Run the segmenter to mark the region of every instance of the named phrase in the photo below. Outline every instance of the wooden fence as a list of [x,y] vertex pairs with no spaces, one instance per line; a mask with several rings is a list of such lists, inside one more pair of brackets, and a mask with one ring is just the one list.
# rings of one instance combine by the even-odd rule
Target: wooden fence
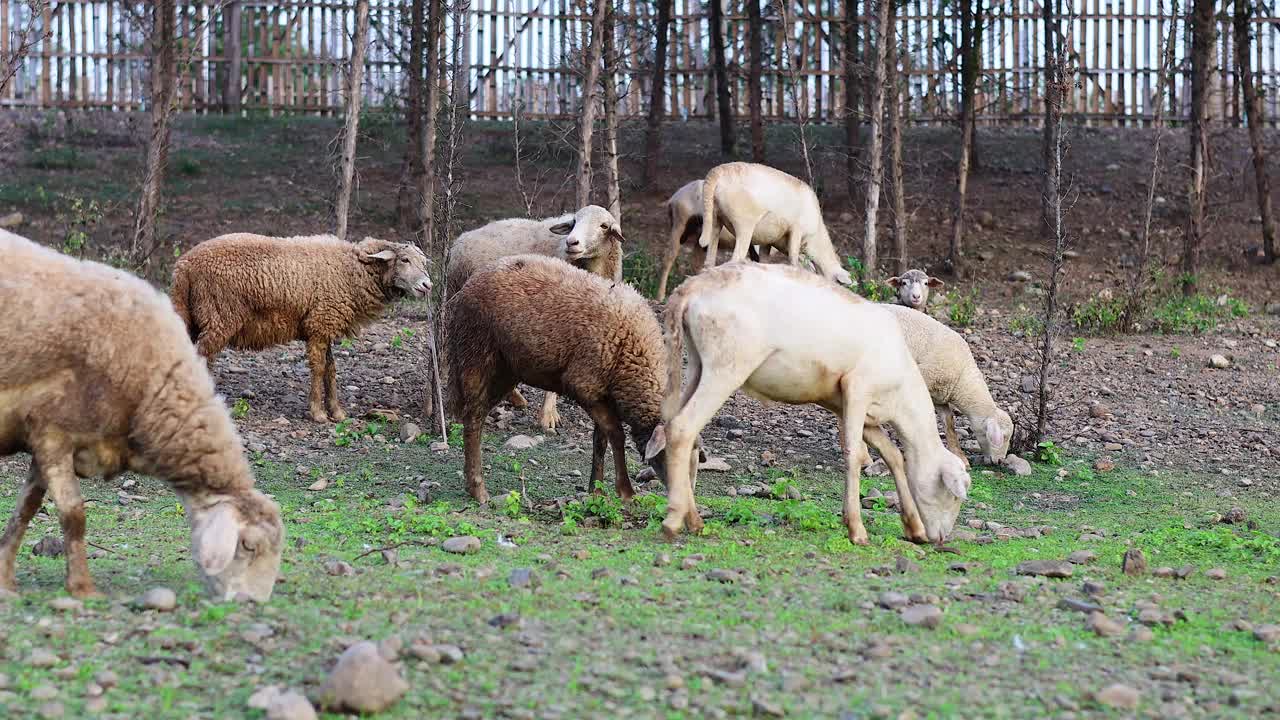
[[[182,39],[180,101],[184,110],[331,113],[343,106],[344,60],[349,54],[355,3],[312,0],[178,0],[178,32]],[[571,116],[579,101],[579,50],[589,20],[579,0],[451,0],[446,35],[462,22],[460,56],[468,66],[471,113],[480,118],[550,118]],[[1182,0],[1175,15],[1173,0],[1058,0],[1080,78],[1066,109],[1077,121],[1114,125],[1145,124],[1151,118],[1162,49],[1175,28],[1175,80],[1167,110],[1174,119],[1187,116],[1189,39]],[[53,32],[23,61],[1,107],[141,109],[147,105],[147,43],[150,3],[121,0],[63,0],[34,20]],[[804,117],[812,122],[837,122],[844,118],[844,4],[835,0],[793,0],[765,5],[763,103],[768,119]],[[1039,122],[1044,25],[1038,0],[987,0],[991,6],[983,32],[980,119],[986,123],[1034,123]],[[906,81],[905,110],[915,123],[947,122],[957,111],[957,3],[940,0],[903,0],[897,29]],[[708,24],[703,0],[673,0],[665,110],[673,118],[709,117],[714,111],[714,89],[709,68]],[[618,0],[619,107],[624,118],[646,115],[653,61],[655,9],[650,0]],[[371,0],[372,38],[362,99],[372,105],[397,105],[403,94],[407,0]],[[1254,22],[1253,68],[1264,94],[1269,125],[1280,117],[1280,18],[1262,17]],[[1229,1],[1222,12],[1211,100],[1213,116],[1236,122],[1241,106],[1233,64]],[[724,0],[726,45],[735,113],[746,115],[747,22],[743,0]],[[0,0],[0,58],[5,56],[31,21],[24,0]],[[872,5],[869,0],[853,1],[862,27],[852,58],[862,57]]]

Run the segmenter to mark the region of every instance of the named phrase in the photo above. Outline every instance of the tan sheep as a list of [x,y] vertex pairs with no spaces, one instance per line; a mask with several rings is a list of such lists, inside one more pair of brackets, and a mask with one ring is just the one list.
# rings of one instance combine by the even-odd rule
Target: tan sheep
[[[575,212],[541,220],[523,219],[500,220],[461,234],[450,248],[446,271],[448,296],[459,291],[473,273],[498,259],[514,255],[535,254],[562,259],[586,271],[611,280],[620,281],[622,277],[623,237],[618,220],[606,209],[591,204]],[[540,424],[546,430],[554,432],[560,421],[555,393],[546,393],[540,415]],[[516,407],[525,407],[528,403],[517,390],[513,390],[508,400]]]
[[340,404],[332,342],[355,333],[378,317],[386,305],[398,295],[425,297],[433,287],[427,273],[427,258],[416,246],[369,238],[351,244],[330,236],[275,238],[249,234],[228,234],[200,243],[180,258],[175,267],[171,299],[199,352],[211,364],[224,347],[259,350],[295,340],[304,340],[311,376],[308,411],[315,422],[339,421],[347,417]]
[[[487,413],[520,382],[568,396],[585,409],[595,422],[590,488],[602,481],[605,443],[610,445],[614,457],[617,493],[626,500],[634,494],[627,470],[622,423],[628,425],[637,448],[644,448],[658,429],[667,371],[661,330],[647,302],[628,285],[601,278],[558,260],[538,255],[521,255],[498,260],[472,275],[464,287],[448,299],[445,311],[450,414],[464,424],[465,483],[469,494],[481,503],[489,501],[481,466],[481,435]],[[651,461],[656,471],[664,472],[661,457]]]
[[211,379],[167,299],[144,282],[128,274],[95,263],[76,261],[11,235],[0,236],[0,308],[0,340],[6,349],[0,356],[0,456],[24,451],[32,455],[31,472],[0,540],[0,594],[16,591],[15,561],[26,528],[48,492],[58,509],[65,543],[68,591],[77,598],[96,595],[86,558],[84,505],[78,478],[115,475],[129,470],[166,479],[181,500],[192,531],[192,557],[210,593],[221,601],[244,595],[259,601],[269,600],[280,564],[283,532],[278,505],[257,491],[239,439],[225,406],[214,394]]
[[732,260],[746,259],[749,245],[769,246],[787,251],[791,266],[799,266],[802,248],[811,259],[821,275],[846,286],[852,285],[852,277],[842,266],[824,222],[817,196],[810,186],[794,176],[762,164],[735,162],[719,165],[708,172],[703,190],[703,226],[698,245],[707,249],[706,268],[715,264],[721,227],[726,227],[736,237]]

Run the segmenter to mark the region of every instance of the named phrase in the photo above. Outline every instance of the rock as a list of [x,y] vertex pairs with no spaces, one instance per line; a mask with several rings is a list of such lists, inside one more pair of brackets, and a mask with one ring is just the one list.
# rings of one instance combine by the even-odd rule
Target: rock
[[1070,578],[1073,574],[1073,567],[1070,562],[1046,560],[1033,560],[1019,563],[1015,570],[1016,574],[1021,575],[1041,576],[1053,578]]
[[656,555],[655,556],[653,564],[656,567],[664,567],[670,565],[672,561],[671,554],[663,552]]
[[695,568],[705,557],[701,554],[694,554],[683,558],[681,562],[681,568],[684,570],[689,570]]
[[920,571],[920,566],[916,563],[909,560],[903,556],[898,556],[895,562],[895,571],[901,574],[915,573]]
[[758,716],[773,717],[785,717],[785,712],[781,706],[776,703],[757,697],[752,699],[752,705],[754,714]]
[[1096,613],[1101,613],[1104,609],[1097,604],[1087,601],[1074,598],[1062,598],[1059,602],[1058,607],[1066,610],[1082,612],[1087,614]]
[[10,230],[20,226],[25,222],[25,216],[20,212],[13,212],[0,218],[0,229]]
[[1231,363],[1227,357],[1221,354],[1213,354],[1208,361],[1208,366],[1217,369],[1225,369],[1230,367]]
[[1029,272],[1022,270],[1015,270],[1008,275],[1007,280],[1011,282],[1027,282],[1033,278]]
[[79,612],[83,610],[83,603],[75,598],[65,597],[54,598],[49,604],[50,608],[59,612]]
[[162,612],[168,612],[174,610],[177,604],[176,594],[170,589],[162,587],[158,587],[147,591],[140,599],[139,603],[144,609]]
[[399,429],[399,436],[402,443],[410,443],[416,440],[422,433],[422,429],[417,424],[409,422],[401,425]]
[[1114,637],[1124,633],[1124,625],[1107,617],[1101,612],[1090,612],[1086,621],[1086,627],[1100,637]]
[[522,434],[518,434],[508,439],[503,446],[505,450],[529,450],[539,445],[543,440]]
[[638,472],[634,479],[637,484],[646,484],[658,478],[656,471],[651,467],[645,467]]
[[1135,710],[1140,702],[1141,696],[1138,690],[1122,684],[1115,683],[1094,694],[1095,700],[1100,704],[1110,708],[1125,710]]
[[1079,550],[1073,552],[1067,557],[1067,561],[1073,564],[1080,565],[1089,564],[1097,560],[1097,554],[1090,550]]
[[1108,458],[1099,458],[1094,464],[1094,469],[1101,473],[1109,472],[1115,469],[1115,463]]
[[1097,419],[1103,419],[1113,414],[1109,407],[1099,402],[1096,402],[1090,405],[1090,417]]
[[295,691],[276,695],[267,707],[266,712],[266,720],[316,720],[317,714],[310,701],[303,695]]
[[910,606],[902,610],[901,615],[903,622],[912,626],[919,626],[931,629],[937,628],[941,624],[942,612],[938,607],[930,604],[924,604]]
[[1170,626],[1174,623],[1174,619],[1172,615],[1165,613],[1158,608],[1150,607],[1142,609],[1139,613],[1137,620],[1144,625],[1150,626],[1163,625]]
[[43,720],[59,720],[65,716],[65,709],[62,703],[56,702],[50,702],[42,705],[37,711],[39,716]]
[[354,576],[356,572],[353,566],[344,561],[336,560],[332,560],[325,563],[325,570],[328,575],[340,577]]
[[732,469],[728,463],[722,458],[709,458],[704,462],[700,463],[698,467],[699,471],[718,472],[728,472]]
[[103,670],[94,675],[94,682],[105,689],[110,689],[117,686],[119,682],[118,675],[113,671],[107,670]]
[[741,429],[743,425],[742,421],[735,417],[730,415],[720,415],[715,418],[715,424],[720,427],[727,429]]
[[980,210],[975,214],[975,218],[979,224],[986,228],[990,228],[994,227],[996,221],[994,216],[991,212],[984,210]]
[[1032,467],[1028,461],[1014,454],[1008,454],[1002,462],[1003,465],[1013,471],[1016,476],[1028,476],[1032,474]]
[[1227,575],[1226,571],[1221,568],[1213,568],[1205,572],[1206,577],[1212,580],[1218,581],[1226,579]]
[[1247,521],[1247,513],[1243,508],[1237,507],[1233,507],[1222,517],[1222,522],[1230,524],[1240,524]]
[[1280,642],[1280,625],[1274,624],[1266,624],[1254,628],[1253,633],[1254,637],[1260,641],[1267,643],[1271,643]]
[[1188,564],[1188,565],[1181,566],[1174,571],[1174,575],[1179,579],[1186,579],[1196,572],[1196,567],[1193,565]]
[[540,580],[536,574],[529,568],[516,568],[511,571],[508,578],[508,582],[511,587],[516,589],[535,588],[540,585]]
[[373,643],[365,641],[353,645],[340,656],[336,665],[318,692],[321,706],[326,709],[362,713],[377,713],[388,708],[407,692],[408,686],[395,666],[382,657]]
[[707,572],[706,577],[707,580],[730,584],[735,583],[740,579],[740,575],[736,571],[725,569],[714,569]]
[[60,662],[59,658],[56,654],[49,650],[44,648],[34,648],[26,660],[26,665],[35,668],[47,668],[52,667]]
[[480,539],[474,536],[457,536],[447,539],[442,543],[441,548],[447,552],[457,554],[469,554],[479,551],[481,547],[481,543]]
[[320,478],[306,488],[310,491],[317,492],[322,491],[328,488],[329,482],[327,478]]
[[444,452],[449,449],[448,440],[439,440],[431,443],[429,447],[432,452]]
[[886,462],[881,458],[877,458],[875,461],[868,465],[863,470],[863,474],[870,476],[880,477],[888,475],[890,472]]
[[906,607],[910,604],[909,598],[904,594],[897,592],[887,591],[880,594],[877,600],[877,604],[882,608],[894,610]]
[[1168,578],[1174,576],[1174,568],[1167,566],[1161,566],[1152,570],[1152,576],[1160,578]]
[[63,555],[64,551],[64,542],[59,538],[47,536],[37,542],[32,549],[32,555],[38,557],[58,557]]
[[1122,560],[1122,572],[1127,575],[1134,576],[1139,576],[1145,574],[1147,570],[1147,561],[1141,549],[1137,548],[1130,548],[1125,553]]

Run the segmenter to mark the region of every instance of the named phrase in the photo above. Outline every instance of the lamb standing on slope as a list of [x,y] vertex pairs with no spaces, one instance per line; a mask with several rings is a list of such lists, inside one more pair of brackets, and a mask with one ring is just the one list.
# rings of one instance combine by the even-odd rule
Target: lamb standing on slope
[[[534,254],[558,258],[595,275],[616,281],[622,278],[622,244],[624,240],[618,220],[604,207],[589,205],[573,213],[540,220],[524,219],[508,219],[493,222],[460,235],[450,248],[447,270],[447,294],[451,296],[460,290],[473,273],[496,260],[513,255]],[[546,393],[540,415],[540,424],[546,430],[554,432],[560,421],[555,393]],[[513,389],[509,399],[513,406],[524,407],[528,404],[518,390]]]
[[[755,398],[797,404],[816,403],[839,416],[847,471],[843,510],[848,537],[854,544],[867,544],[868,538],[860,516],[859,479],[865,439],[887,456],[898,452],[879,426],[889,424],[897,430],[905,447],[907,479],[898,481],[904,527],[909,538],[939,542],[950,532],[971,482],[960,460],[945,449],[936,432],[936,421],[928,391],[895,322],[882,308],[794,267],[735,262],[706,271],[686,281],[669,299],[665,320],[670,374],[664,407],[665,437],[657,432],[646,449],[647,458],[667,450],[668,513],[662,528],[671,539],[687,524],[696,531],[701,525],[692,491],[697,468],[690,454],[697,434],[739,387]],[[684,344],[689,348],[688,381],[682,390],[679,372]]]
[[[666,298],[669,275],[679,254],[680,246],[687,241],[698,239],[701,235],[703,216],[703,179],[697,179],[686,184],[676,191],[665,203],[669,221],[669,242],[663,262],[656,299],[661,302]],[[722,226],[719,239],[723,242],[733,242],[734,236]],[[760,255],[755,245],[750,245],[748,252],[752,260],[759,261]]]
[[[627,470],[622,422],[629,425],[637,448],[644,448],[659,428],[664,383],[667,375],[661,330],[647,302],[626,284],[609,281],[552,258],[527,254],[502,259],[477,272],[446,304],[445,315],[450,415],[464,423],[465,478],[468,491],[479,503],[489,498],[481,472],[481,436],[486,415],[519,382],[568,395],[584,408],[595,422],[590,490],[602,480],[605,443],[609,442],[615,461],[617,494],[627,500],[634,494]],[[651,461],[661,475],[664,471],[661,457]]]
[[374,321],[397,294],[424,298],[431,290],[426,257],[416,246],[371,238],[352,244],[330,236],[275,238],[249,234],[229,234],[200,243],[180,258],[175,267],[171,298],[200,354],[211,364],[224,346],[256,351],[295,340],[305,341],[311,376],[309,411],[314,422],[340,421],[347,417],[340,404],[332,343]]
[[787,251],[791,266],[799,266],[802,248],[811,258],[821,275],[846,286],[852,285],[852,277],[842,266],[823,220],[818,199],[812,188],[798,178],[765,165],[741,162],[718,165],[707,174],[703,191],[703,226],[698,245],[708,249],[706,267],[714,266],[719,240],[719,230],[726,225],[736,239],[732,260],[746,259],[749,245],[770,246]]
[[26,451],[32,455],[31,471],[0,541],[0,595],[16,591],[15,563],[24,533],[48,491],[58,509],[65,543],[68,592],[79,598],[97,594],[87,566],[84,504],[78,479],[101,475],[109,478],[129,470],[166,479],[180,498],[192,531],[192,557],[210,593],[220,601],[244,595],[261,602],[270,598],[280,563],[284,535],[278,506],[258,491],[226,407],[215,397],[211,379],[168,301],[143,280],[99,264],[74,260],[7,233],[0,236],[0,306],[0,340],[6,349],[0,356],[0,456]]
[[927,313],[927,306],[930,290],[945,286],[945,282],[938,278],[929,276],[924,270],[913,269],[907,271],[900,276],[895,276],[888,279],[887,283],[896,289],[895,300],[897,304]]

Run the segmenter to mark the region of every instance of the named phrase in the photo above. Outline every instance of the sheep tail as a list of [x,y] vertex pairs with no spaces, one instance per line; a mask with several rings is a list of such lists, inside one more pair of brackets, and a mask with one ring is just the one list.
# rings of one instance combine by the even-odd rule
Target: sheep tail
[[170,293],[170,299],[176,313],[182,320],[187,329],[189,337],[193,343],[198,339],[199,331],[190,310],[191,292],[190,278],[185,268],[180,265],[175,270],[173,284]]
[[704,181],[703,192],[703,221],[702,230],[699,240],[699,246],[704,249],[709,248],[714,234],[718,231],[715,215],[715,196],[718,179],[717,169],[713,168],[707,175]]
[[681,287],[669,297],[664,314],[664,328],[667,354],[668,378],[662,410],[662,417],[664,422],[668,421],[680,410],[679,405],[682,395],[684,335],[684,318],[688,295]]

